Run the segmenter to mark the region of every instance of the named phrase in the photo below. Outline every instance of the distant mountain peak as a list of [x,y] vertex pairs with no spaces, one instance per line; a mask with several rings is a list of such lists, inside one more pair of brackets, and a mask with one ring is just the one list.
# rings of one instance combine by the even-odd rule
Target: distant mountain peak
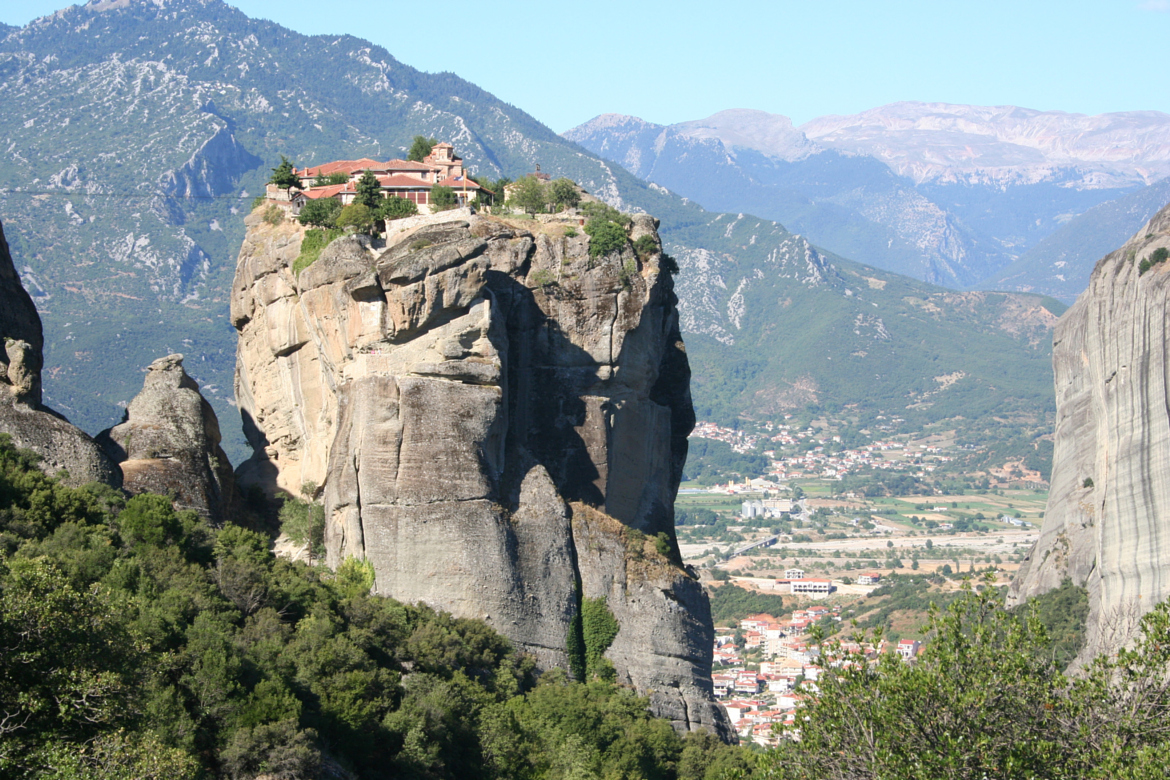
[[798,128],[812,141],[843,153],[869,156],[884,161],[892,170],[917,182],[1018,184],[1039,182],[1067,176],[1070,169],[1076,170],[1076,186],[1087,189],[1146,184],[1170,174],[1170,115],[1150,110],[1090,115],[1007,106],[982,106],[904,101],[873,108],[857,114],[816,118]]
[[795,127],[789,117],[751,109],[728,109],[703,119],[685,122],[671,127],[681,135],[693,138],[717,138],[729,150],[737,147],[751,149],[771,157],[792,161],[803,159],[821,149],[807,138],[805,134]]

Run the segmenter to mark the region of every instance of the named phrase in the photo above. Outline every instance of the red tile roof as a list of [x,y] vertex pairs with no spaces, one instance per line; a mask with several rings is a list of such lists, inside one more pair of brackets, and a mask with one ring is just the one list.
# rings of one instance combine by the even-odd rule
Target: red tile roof
[[383,188],[406,188],[429,189],[434,186],[429,182],[410,176],[403,174],[394,174],[396,175],[378,177],[379,182]]
[[480,189],[480,185],[469,178],[465,177],[449,177],[435,185],[448,187],[452,189],[466,189],[471,190],[476,189]]
[[366,169],[385,170],[384,163],[367,158],[357,160],[345,160],[329,162],[315,167],[310,167],[296,171],[297,174],[303,177],[326,175],[333,173],[340,172],[351,174],[357,171]]
[[334,197],[343,191],[350,192],[354,191],[348,182],[343,184],[309,188],[303,191],[304,195],[310,199],[316,200],[322,198]]

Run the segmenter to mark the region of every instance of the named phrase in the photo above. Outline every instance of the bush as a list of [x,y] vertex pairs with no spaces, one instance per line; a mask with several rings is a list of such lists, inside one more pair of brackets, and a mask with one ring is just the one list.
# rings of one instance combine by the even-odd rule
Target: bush
[[336,198],[321,198],[305,204],[297,218],[302,225],[332,228],[336,226],[336,220],[342,210],[342,204]]
[[585,227],[585,232],[590,238],[589,252],[592,257],[598,257],[623,250],[627,244],[628,240],[625,228],[618,223],[606,220],[595,220],[589,221]]
[[274,205],[269,205],[264,211],[262,217],[267,224],[274,226],[281,224],[284,220],[285,215],[284,210]]
[[368,206],[355,202],[344,207],[336,218],[336,223],[339,228],[353,228],[359,232],[368,233],[372,231],[375,223],[375,214]]
[[633,244],[635,251],[641,259],[645,259],[654,254],[660,251],[658,243],[651,235],[642,235]]
[[547,188],[547,196],[549,200],[560,208],[574,208],[580,203],[580,195],[575,184],[571,180],[562,177],[550,183]]
[[435,210],[442,211],[453,209],[458,205],[458,199],[453,189],[445,186],[436,186],[431,189],[430,201]]
[[293,272],[296,277],[314,262],[329,243],[345,234],[342,229],[310,229],[304,234],[299,254],[293,265]]
[[418,213],[417,205],[413,201],[397,196],[390,196],[384,200],[378,212],[381,219],[389,221],[417,215]]

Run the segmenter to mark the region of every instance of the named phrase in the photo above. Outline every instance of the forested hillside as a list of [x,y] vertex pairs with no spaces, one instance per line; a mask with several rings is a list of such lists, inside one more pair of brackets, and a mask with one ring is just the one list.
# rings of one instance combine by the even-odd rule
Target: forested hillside
[[185,778],[467,778],[616,777],[701,780],[715,767],[745,766],[741,753],[705,734],[678,737],[669,722],[649,717],[645,700],[601,677],[577,684],[558,670],[542,675],[486,624],[369,595],[373,572],[353,558],[335,572],[273,557],[268,534],[231,524],[212,530],[191,513],[174,511],[168,498],[146,494],[129,499],[103,485],[69,489],[38,472],[31,457],[0,437],[0,757],[0,775],[11,778],[174,780]]

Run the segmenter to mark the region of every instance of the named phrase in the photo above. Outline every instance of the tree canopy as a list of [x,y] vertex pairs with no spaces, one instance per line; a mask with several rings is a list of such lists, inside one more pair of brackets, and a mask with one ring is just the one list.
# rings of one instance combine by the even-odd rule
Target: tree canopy
[[543,183],[534,176],[527,176],[517,181],[512,191],[510,201],[527,213],[536,213],[543,212],[549,202],[548,190]]
[[269,180],[270,183],[284,189],[296,188],[301,189],[301,181],[294,171],[294,163],[282,154],[280,165],[272,169],[272,174]]
[[370,209],[378,209],[383,197],[380,183],[376,175],[367,169],[356,183],[356,194],[355,202],[360,204]]
[[420,162],[431,153],[432,149],[439,143],[437,139],[433,138],[427,138],[421,135],[416,135],[413,139],[412,144],[407,155],[407,160],[410,161]]

